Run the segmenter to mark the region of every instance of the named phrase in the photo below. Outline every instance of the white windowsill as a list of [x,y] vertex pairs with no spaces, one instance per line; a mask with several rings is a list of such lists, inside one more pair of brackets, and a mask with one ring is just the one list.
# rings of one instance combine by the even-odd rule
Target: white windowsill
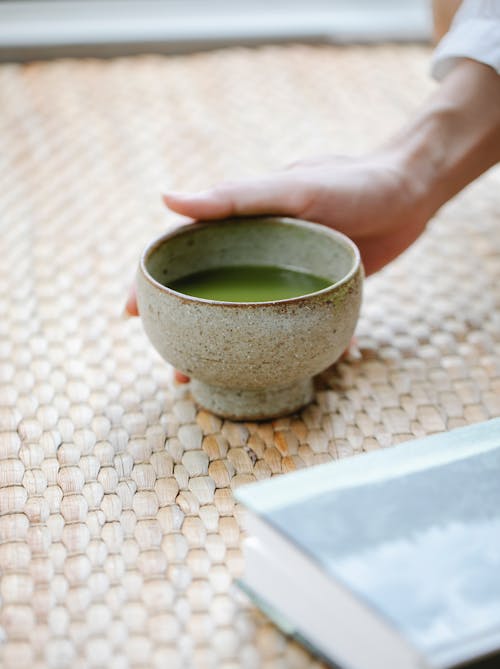
[[357,4],[348,0],[308,0],[303,2],[278,0],[238,2],[234,0],[144,0],[135,2],[128,0],[52,0],[54,1],[0,2],[0,58],[4,60],[57,55],[105,55],[143,51],[175,52],[226,45],[289,40],[353,41],[368,42],[389,40],[410,41],[428,40],[431,32],[429,12],[424,1],[359,0]]

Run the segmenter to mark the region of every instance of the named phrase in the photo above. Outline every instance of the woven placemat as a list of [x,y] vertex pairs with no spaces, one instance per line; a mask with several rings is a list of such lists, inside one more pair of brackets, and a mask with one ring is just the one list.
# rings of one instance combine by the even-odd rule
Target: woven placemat
[[142,246],[172,222],[159,203],[161,188],[199,188],[223,178],[253,174],[317,152],[357,153],[374,145],[404,121],[434,85],[427,76],[429,51],[421,46],[327,47],[288,46],[233,50],[172,58],[146,57],[108,61],[69,61],[0,67],[0,296],[0,665],[6,669],[39,668],[297,668],[321,666],[300,645],[284,636],[240,594],[232,581],[242,569],[240,514],[231,493],[238,485],[499,415],[500,209],[499,171],[492,171],[441,212],[413,248],[367,283],[356,351],[320,377],[315,402],[296,416],[261,424],[228,422],[196,409],[186,387],[174,385],[171,369],[152,350],[138,320],[121,317],[125,299]]

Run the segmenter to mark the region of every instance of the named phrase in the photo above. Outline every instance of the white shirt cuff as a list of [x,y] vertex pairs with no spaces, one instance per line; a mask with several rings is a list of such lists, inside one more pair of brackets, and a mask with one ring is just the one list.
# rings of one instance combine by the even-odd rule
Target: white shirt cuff
[[491,66],[500,74],[500,21],[495,18],[481,18],[477,17],[464,20],[454,24],[451,29],[439,43],[432,58],[431,70],[432,76],[438,80],[442,80],[461,58],[469,58]]

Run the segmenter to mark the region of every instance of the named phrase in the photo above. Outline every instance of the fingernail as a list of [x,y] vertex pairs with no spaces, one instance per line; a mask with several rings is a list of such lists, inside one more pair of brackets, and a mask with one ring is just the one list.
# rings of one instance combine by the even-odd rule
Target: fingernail
[[126,319],[138,316],[139,314],[137,308],[131,309],[130,300],[127,300],[127,301],[124,308],[122,312],[122,317]]
[[173,191],[168,191],[163,193],[163,198],[166,199],[172,198],[173,199],[186,199],[186,197],[190,197],[189,193]]
[[180,384],[185,384],[189,382],[190,381],[190,377],[176,370],[175,369],[174,375],[175,381]]
[[183,192],[169,191],[163,194],[163,196],[166,200],[170,198],[180,200],[196,200],[205,199],[213,197],[213,190],[203,190],[205,191],[191,192]]

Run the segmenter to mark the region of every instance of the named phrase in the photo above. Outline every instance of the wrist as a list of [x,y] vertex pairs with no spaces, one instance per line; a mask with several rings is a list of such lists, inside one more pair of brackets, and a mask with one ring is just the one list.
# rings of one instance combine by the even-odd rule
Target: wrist
[[426,222],[447,200],[442,184],[443,180],[442,176],[446,155],[444,144],[439,129],[439,120],[432,116],[418,121],[412,125],[411,129],[407,129],[396,136],[384,146],[382,150],[398,174],[401,192],[405,194],[406,207],[414,213],[416,217]]
[[385,148],[394,154],[400,170],[415,199],[415,206],[421,207],[428,219],[445,203],[468,184],[500,159],[500,77],[490,68],[478,63],[465,60],[455,68],[413,121],[388,143]]
[[414,206],[425,212],[427,220],[452,196],[447,191],[448,159],[444,129],[446,125],[446,112],[434,109],[420,115],[400,139],[396,138],[393,148],[397,157],[399,167],[414,200]]

